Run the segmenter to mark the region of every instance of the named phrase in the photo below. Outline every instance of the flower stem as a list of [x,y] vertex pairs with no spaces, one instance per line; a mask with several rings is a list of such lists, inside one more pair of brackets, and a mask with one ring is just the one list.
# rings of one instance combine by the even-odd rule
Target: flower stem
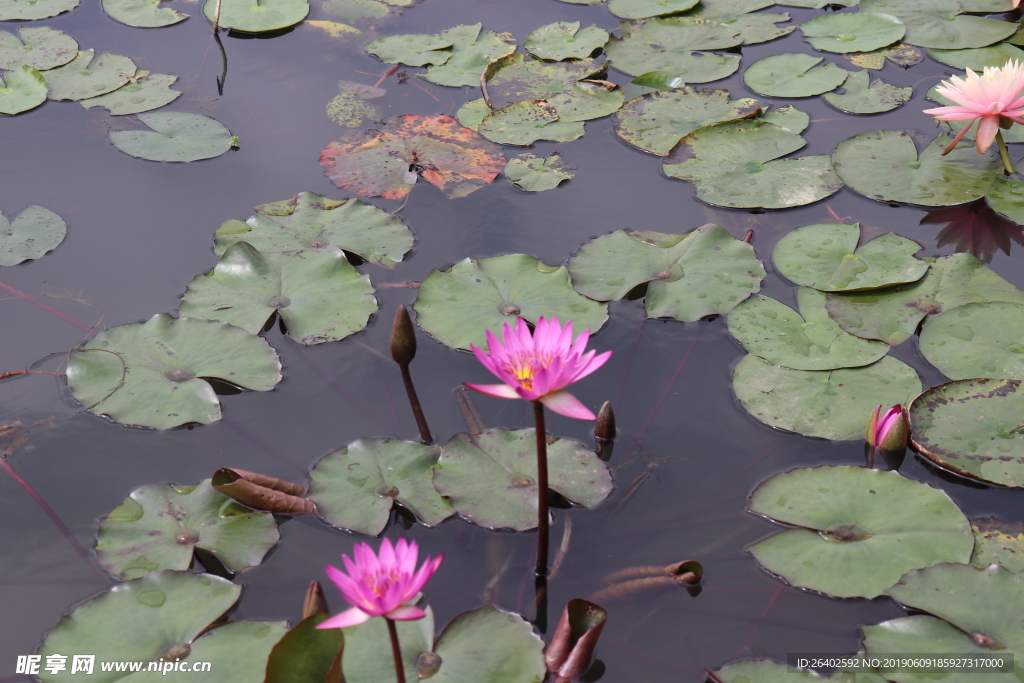
[[549,495],[546,433],[543,404],[539,401],[533,401],[536,430],[537,452],[538,517],[537,554],[535,569],[536,575],[546,575],[548,568],[549,525],[549,508],[548,501]]
[[1012,164],[1006,144],[1002,136],[1001,131],[997,131],[996,136],[996,140],[1000,156],[1007,174],[1012,175],[1016,173],[1016,172]]
[[400,368],[403,380],[412,411],[422,440],[426,444],[432,444],[433,440],[414,386],[409,369],[409,363],[404,364],[400,364]]
[[396,675],[396,679],[397,683],[406,683],[404,672],[404,668],[399,643],[396,625],[392,619],[384,618],[388,626],[392,649]]

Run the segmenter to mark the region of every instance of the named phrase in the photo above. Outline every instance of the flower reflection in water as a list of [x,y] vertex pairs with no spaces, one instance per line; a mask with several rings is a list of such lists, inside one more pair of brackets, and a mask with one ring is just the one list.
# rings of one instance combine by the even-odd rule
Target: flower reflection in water
[[990,208],[982,198],[970,204],[931,211],[920,221],[921,225],[946,225],[937,236],[937,247],[952,245],[956,253],[969,252],[985,263],[989,263],[998,249],[1009,255],[1012,241],[1024,247],[1024,228],[1002,217]]

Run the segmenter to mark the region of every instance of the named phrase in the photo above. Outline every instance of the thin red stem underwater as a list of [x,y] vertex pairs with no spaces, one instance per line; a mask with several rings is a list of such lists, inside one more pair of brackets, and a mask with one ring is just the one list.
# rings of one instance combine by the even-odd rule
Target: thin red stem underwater
[[94,334],[95,330],[75,320],[38,300],[33,297],[5,284],[0,281],[0,288],[8,291],[53,314],[63,320],[77,327],[90,335]]
[[397,683],[406,683],[404,672],[404,667],[401,654],[396,626],[393,620],[385,618],[388,626],[395,668]]
[[537,450],[538,520],[537,545],[537,553],[535,573],[539,575],[545,575],[548,570],[549,519],[549,506],[548,502],[549,492],[546,441],[546,433],[543,404],[539,401],[533,401],[536,431]]

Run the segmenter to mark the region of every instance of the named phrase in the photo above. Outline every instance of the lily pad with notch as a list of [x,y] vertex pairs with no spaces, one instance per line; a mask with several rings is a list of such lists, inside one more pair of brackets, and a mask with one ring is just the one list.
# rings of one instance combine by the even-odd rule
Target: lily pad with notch
[[66,224],[58,214],[37,205],[31,205],[18,214],[12,223],[0,212],[0,266],[10,266],[29,260],[37,259],[59,246],[66,236]]
[[[478,525],[489,528],[504,528],[522,531],[536,528],[538,503],[536,438],[534,429],[515,430],[492,429],[480,434],[458,433],[444,446],[434,471],[434,485],[439,493],[449,499],[456,513]],[[612,491],[611,476],[606,464],[578,441],[548,437],[549,487],[572,502],[591,508],[603,501]]]
[[[1024,182],[1011,178],[998,176],[986,192],[985,200],[991,209],[1005,217],[1015,224],[1024,224]],[[1024,134],[1021,134],[1021,141],[1024,141]]]
[[908,44],[928,48],[951,49],[980,48],[995,44],[1013,35],[1018,27],[1013,23],[990,18],[962,15],[960,4],[957,0],[931,0],[923,6],[921,2],[904,0],[861,0],[860,11],[882,13],[890,15],[906,26],[906,34],[903,40]]
[[221,255],[231,245],[244,240],[263,253],[319,249],[328,250],[339,248],[360,258],[386,268],[393,268],[412,248],[414,241],[412,231],[397,217],[358,199],[331,200],[312,192],[304,192],[292,199],[257,206],[255,214],[246,221],[229,220],[215,234],[214,253]]
[[205,424],[221,419],[220,405],[212,386],[204,378],[216,379],[244,389],[270,391],[281,379],[281,364],[276,354],[266,341],[242,329],[225,323],[196,319],[178,319],[159,313],[143,323],[132,323],[116,326],[104,331],[70,354],[67,370],[67,381],[73,397],[92,412],[106,415],[121,423],[165,430],[191,422]]
[[535,29],[528,34],[523,45],[524,49],[535,57],[547,60],[586,59],[596,50],[602,48],[610,38],[608,31],[594,24],[582,29],[581,22],[555,22]]
[[917,451],[942,467],[970,478],[1011,487],[1024,487],[1024,403],[1024,392],[1019,379],[964,379],[950,382],[933,387],[916,398],[910,406],[911,438]]
[[177,76],[161,74],[151,74],[147,72],[139,72],[127,84],[107,94],[80,100],[80,104],[86,109],[98,106],[104,107],[111,115],[129,115],[156,109],[176,100],[182,93],[169,87],[177,81]]
[[772,298],[756,295],[737,305],[728,316],[728,330],[747,351],[781,367],[799,370],[822,370],[869,365],[886,355],[890,347],[882,342],[865,340],[846,332],[827,314],[825,293],[802,286],[797,291],[800,313]]
[[837,53],[862,52],[871,51],[891,45],[902,39],[906,31],[905,25],[890,15],[862,11],[854,13],[834,13],[820,15],[800,25],[806,41],[818,50]]
[[790,13],[750,12],[747,7],[762,8],[773,4],[759,0],[747,3],[741,2],[710,2],[703,0],[686,14],[690,17],[698,17],[711,23],[725,23],[740,31],[744,46],[770,41],[789,34],[798,28],[794,25],[784,26],[776,25],[791,19]]
[[236,145],[237,140],[226,127],[214,119],[194,113],[167,111],[139,113],[137,119],[153,130],[111,130],[109,136],[113,145],[126,154],[147,160],[165,162],[187,162],[218,157]]
[[253,511],[212,488],[208,479],[195,486],[152,484],[136,488],[122,504],[100,521],[96,547],[97,558],[104,568],[121,581],[136,578],[154,570],[188,570],[192,562],[194,549],[200,549],[212,554],[229,572],[238,573],[259,565],[268,551],[276,544],[280,535],[272,513]]
[[105,94],[123,86],[135,75],[137,68],[133,61],[126,57],[106,53],[94,58],[95,50],[80,51],[73,60],[61,66],[48,70],[45,78],[49,90],[48,97],[54,100],[80,100]]
[[171,25],[187,19],[189,15],[180,12],[159,0],[102,0],[101,6],[104,12],[114,20],[132,27],[153,28]]
[[923,318],[970,303],[997,301],[1006,301],[1024,304],[1024,293],[1002,278],[971,254],[954,254],[933,259],[925,276],[916,282],[859,293],[829,293],[827,307],[831,316],[847,331],[866,339],[878,339],[894,346],[904,342],[914,334]]
[[29,2],[22,0],[0,0],[0,21],[35,20],[52,17],[73,9],[78,6],[80,0],[36,0]]
[[509,160],[505,167],[504,174],[515,185],[528,192],[535,192],[553,189],[562,182],[570,179],[575,175],[576,167],[563,161],[559,153],[555,152],[548,157],[540,157],[529,153],[516,156]]
[[514,326],[520,317],[535,324],[540,317],[557,317],[563,325],[571,320],[577,333],[587,329],[598,331],[607,320],[607,305],[593,300],[573,290],[566,267],[550,267],[527,254],[510,254],[502,256],[463,260],[445,271],[432,270],[421,284],[414,307],[419,325],[434,338],[449,347],[469,349],[470,345],[485,346],[487,329],[500,336],[504,323]]
[[698,4],[699,0],[608,0],[607,9],[614,15],[627,19],[642,19],[677,13],[686,11]]
[[801,226],[788,233],[776,243],[771,257],[780,274],[796,284],[824,291],[859,291],[919,281],[929,269],[928,263],[912,256],[922,248],[917,242],[889,233],[876,237],[858,248],[861,232],[859,224],[830,223]]
[[377,311],[377,302],[369,276],[358,273],[339,248],[263,254],[245,242],[236,242],[226,249],[220,261],[209,274],[196,276],[188,285],[179,307],[181,316],[224,321],[257,335],[276,313],[284,323],[289,336],[304,346],[340,340],[365,328],[371,315]]
[[[577,139],[584,134],[585,130],[583,121],[560,121],[557,108],[543,100],[531,100],[514,103],[497,110],[488,110],[479,122],[477,129],[482,136],[493,142],[507,145],[528,146],[539,140],[549,140],[559,142],[569,142]],[[473,115],[479,114],[479,109]]]
[[206,18],[212,22],[219,6],[219,26],[246,33],[257,33],[280,30],[297,24],[305,19],[311,9],[307,0],[206,0],[203,9]]
[[774,476],[757,487],[751,497],[750,511],[798,528],[780,532],[747,548],[764,568],[793,585],[844,598],[880,596],[909,571],[947,562],[967,562],[975,544],[969,521],[945,492],[892,472],[853,466],[823,466],[797,469]]
[[365,196],[381,196],[388,199],[403,199],[420,177],[439,188],[450,198],[463,197],[489,184],[502,172],[505,162],[500,148],[471,129],[462,127],[455,118],[446,115],[422,116],[409,114],[393,118],[378,130],[352,132],[331,143],[321,152],[320,163],[329,179],[337,186]]
[[411,66],[422,66],[430,64],[443,64],[452,56],[450,49],[454,42],[454,36],[443,34],[403,34],[381,37],[367,43],[364,47],[367,53],[374,55],[383,62]]
[[18,28],[19,38],[5,31],[0,31],[0,69],[13,69],[22,65],[28,65],[39,70],[47,70],[66,64],[78,56],[78,43],[74,38],[60,31],[47,27],[26,27]]
[[965,69],[969,68],[977,72],[983,72],[984,67],[1000,67],[1010,60],[1024,61],[1024,50],[1007,42],[1003,42],[987,47],[968,49],[928,49],[928,55],[939,62],[960,69]]
[[762,114],[760,119],[772,123],[788,131],[796,134],[800,134],[809,126],[810,120],[810,116],[805,112],[791,105],[785,105],[781,107],[775,107],[771,109],[766,113]]
[[800,53],[786,53],[763,58],[752,64],[745,70],[743,78],[745,85],[756,93],[774,97],[809,97],[830,91],[841,85],[850,73],[833,63],[819,65],[823,58]]
[[803,147],[806,143],[802,137],[767,121],[755,120],[742,120],[711,125],[697,130],[683,138],[663,161],[662,170],[667,176],[693,182],[697,187],[697,198],[714,206],[775,209],[806,205],[823,199],[837,192],[842,185],[827,156],[809,156],[786,159],[782,157]]
[[0,113],[4,114],[13,115],[33,109],[47,100],[47,85],[44,77],[37,69],[28,65],[22,65],[14,70],[3,72],[0,81]]
[[443,62],[430,65],[421,77],[435,84],[453,87],[480,85],[482,75],[489,64],[514,52],[516,43],[510,34],[490,31],[482,31],[482,23],[470,26],[456,26],[441,32],[439,36],[452,41],[450,58]]
[[982,196],[1002,169],[997,153],[992,149],[979,155],[973,144],[961,142],[946,156],[941,155],[953,138],[943,133],[933,139],[919,156],[912,132],[906,131],[879,130],[857,134],[839,143],[832,155],[835,171],[851,190],[876,201],[905,203],[930,206],[948,206],[970,202]]
[[860,70],[849,75],[842,85],[844,92],[841,94],[834,92],[824,94],[823,98],[828,104],[841,111],[854,114],[869,114],[886,112],[897,108],[909,100],[913,94],[913,88],[894,86],[877,79],[869,83],[870,78],[867,70]]
[[734,237],[720,226],[709,224],[683,235],[664,234],[651,231],[617,231],[597,238],[586,244],[569,260],[568,267],[576,290],[596,300],[608,301],[621,299],[637,286],[647,283],[645,305],[648,318],[672,317],[685,322],[692,322],[709,315],[728,313],[738,303],[759,290],[765,274],[763,265],[750,245]]
[[737,365],[733,374],[733,390],[744,408],[757,420],[770,426],[812,437],[844,441],[864,439],[865,418],[878,405],[904,404],[921,392],[921,383],[915,370],[897,359],[887,356],[869,366],[817,371],[806,371],[781,368],[752,355],[747,355]]
[[941,313],[928,319],[922,330],[919,344],[922,356],[952,380],[977,378],[1010,379],[1024,379],[1024,310],[1024,304],[1004,302],[966,304]]
[[682,78],[688,83],[704,83],[727,77],[738,69],[741,55],[712,53],[708,50],[727,49],[742,44],[743,38],[740,28],[717,22],[705,22],[699,18],[678,18],[674,17],[633,22],[620,21],[621,37],[610,39],[605,49],[612,66],[634,77],[653,71],[668,71]]
[[332,526],[363,534],[376,535],[384,530],[390,518],[393,506],[397,503],[411,512],[427,527],[435,526],[454,514],[451,505],[435,489],[432,481],[433,471],[441,452],[440,447],[399,440],[362,438],[353,442],[343,449],[324,456],[312,467],[308,498],[314,502],[320,515]]

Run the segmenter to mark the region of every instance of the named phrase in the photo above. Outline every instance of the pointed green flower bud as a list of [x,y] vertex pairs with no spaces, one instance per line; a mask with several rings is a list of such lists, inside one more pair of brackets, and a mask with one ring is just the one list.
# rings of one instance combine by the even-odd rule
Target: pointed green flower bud
[[395,362],[402,366],[408,365],[416,355],[416,343],[415,330],[409,314],[404,305],[400,305],[396,313],[390,337],[390,351]]

